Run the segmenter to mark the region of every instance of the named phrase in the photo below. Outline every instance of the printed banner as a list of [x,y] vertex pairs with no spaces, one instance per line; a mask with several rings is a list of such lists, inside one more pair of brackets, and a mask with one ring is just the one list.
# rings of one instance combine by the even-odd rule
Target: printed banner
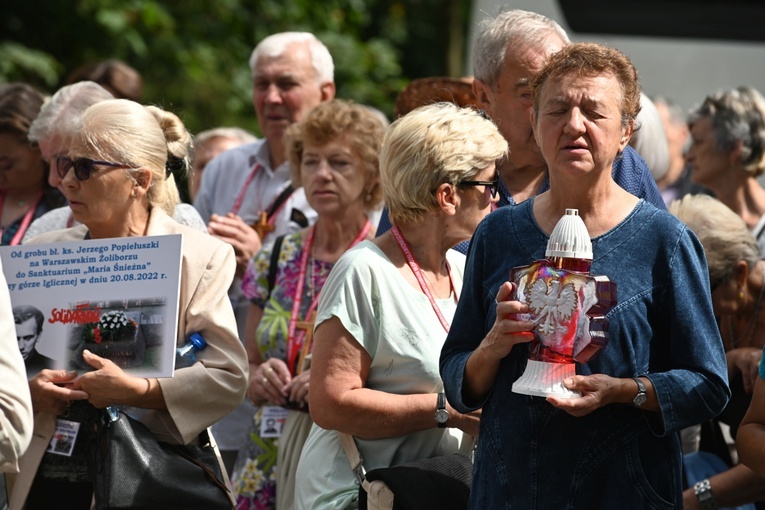
[[102,357],[110,359],[127,372],[138,377],[172,377],[175,358],[180,280],[182,235],[176,235],[73,241],[45,244],[0,247],[0,257],[10,293],[18,342],[30,377],[45,368],[87,371],[93,369],[82,360],[82,352],[86,349]]

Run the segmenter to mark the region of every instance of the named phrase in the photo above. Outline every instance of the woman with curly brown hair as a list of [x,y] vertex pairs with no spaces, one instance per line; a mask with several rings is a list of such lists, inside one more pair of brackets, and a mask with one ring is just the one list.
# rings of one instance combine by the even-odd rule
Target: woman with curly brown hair
[[[346,250],[363,240],[373,238],[374,231],[367,215],[381,203],[382,195],[379,180],[378,158],[385,127],[379,117],[366,107],[341,100],[335,100],[315,107],[303,121],[290,127],[287,136],[293,186],[303,186],[309,204],[319,215],[314,226],[278,239],[255,255],[245,274],[242,288],[251,301],[248,315],[246,345],[250,363],[249,398],[261,408],[256,415],[250,442],[243,447],[233,474],[233,483],[238,495],[239,508],[292,508],[295,467],[312,422],[307,408],[310,370],[303,359],[310,352],[314,318],[320,292],[334,264]],[[277,424],[282,415],[286,421],[279,437],[277,432],[268,430],[268,423]],[[289,409],[280,415],[277,409]]]

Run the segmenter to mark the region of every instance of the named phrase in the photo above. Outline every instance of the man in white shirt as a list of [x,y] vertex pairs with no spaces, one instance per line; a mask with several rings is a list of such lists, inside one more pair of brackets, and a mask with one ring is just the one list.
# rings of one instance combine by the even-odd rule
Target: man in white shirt
[[[333,100],[335,92],[333,60],[326,47],[310,33],[286,32],[268,36],[257,45],[250,58],[253,81],[253,102],[263,136],[261,140],[225,151],[211,160],[206,167],[194,204],[207,225],[210,234],[232,245],[236,254],[237,274],[229,294],[236,313],[240,339],[244,339],[248,302],[241,292],[241,277],[248,263],[266,241],[275,237],[307,226],[315,221],[316,214],[307,203],[302,188],[292,191],[284,137],[285,130],[292,124],[301,121],[305,114],[321,102]],[[227,466],[231,467],[237,450],[244,441],[253,412],[248,403],[244,404],[215,426],[213,431]]]

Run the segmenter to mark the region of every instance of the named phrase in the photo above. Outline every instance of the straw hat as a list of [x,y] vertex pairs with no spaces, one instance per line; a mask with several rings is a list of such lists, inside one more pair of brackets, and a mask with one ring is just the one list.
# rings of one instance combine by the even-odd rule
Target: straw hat
[[394,119],[399,117],[418,107],[437,102],[451,102],[461,107],[471,106],[477,109],[481,107],[472,90],[472,77],[461,78],[441,77],[430,77],[413,80],[398,94],[394,107]]

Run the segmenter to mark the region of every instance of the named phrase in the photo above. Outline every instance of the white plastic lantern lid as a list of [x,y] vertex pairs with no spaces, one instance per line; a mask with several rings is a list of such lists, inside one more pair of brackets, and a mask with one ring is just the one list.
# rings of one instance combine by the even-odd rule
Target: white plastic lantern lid
[[548,258],[554,257],[571,258],[593,260],[592,245],[586,226],[578,213],[578,209],[566,209],[565,214],[557,223],[549,239],[545,255]]

